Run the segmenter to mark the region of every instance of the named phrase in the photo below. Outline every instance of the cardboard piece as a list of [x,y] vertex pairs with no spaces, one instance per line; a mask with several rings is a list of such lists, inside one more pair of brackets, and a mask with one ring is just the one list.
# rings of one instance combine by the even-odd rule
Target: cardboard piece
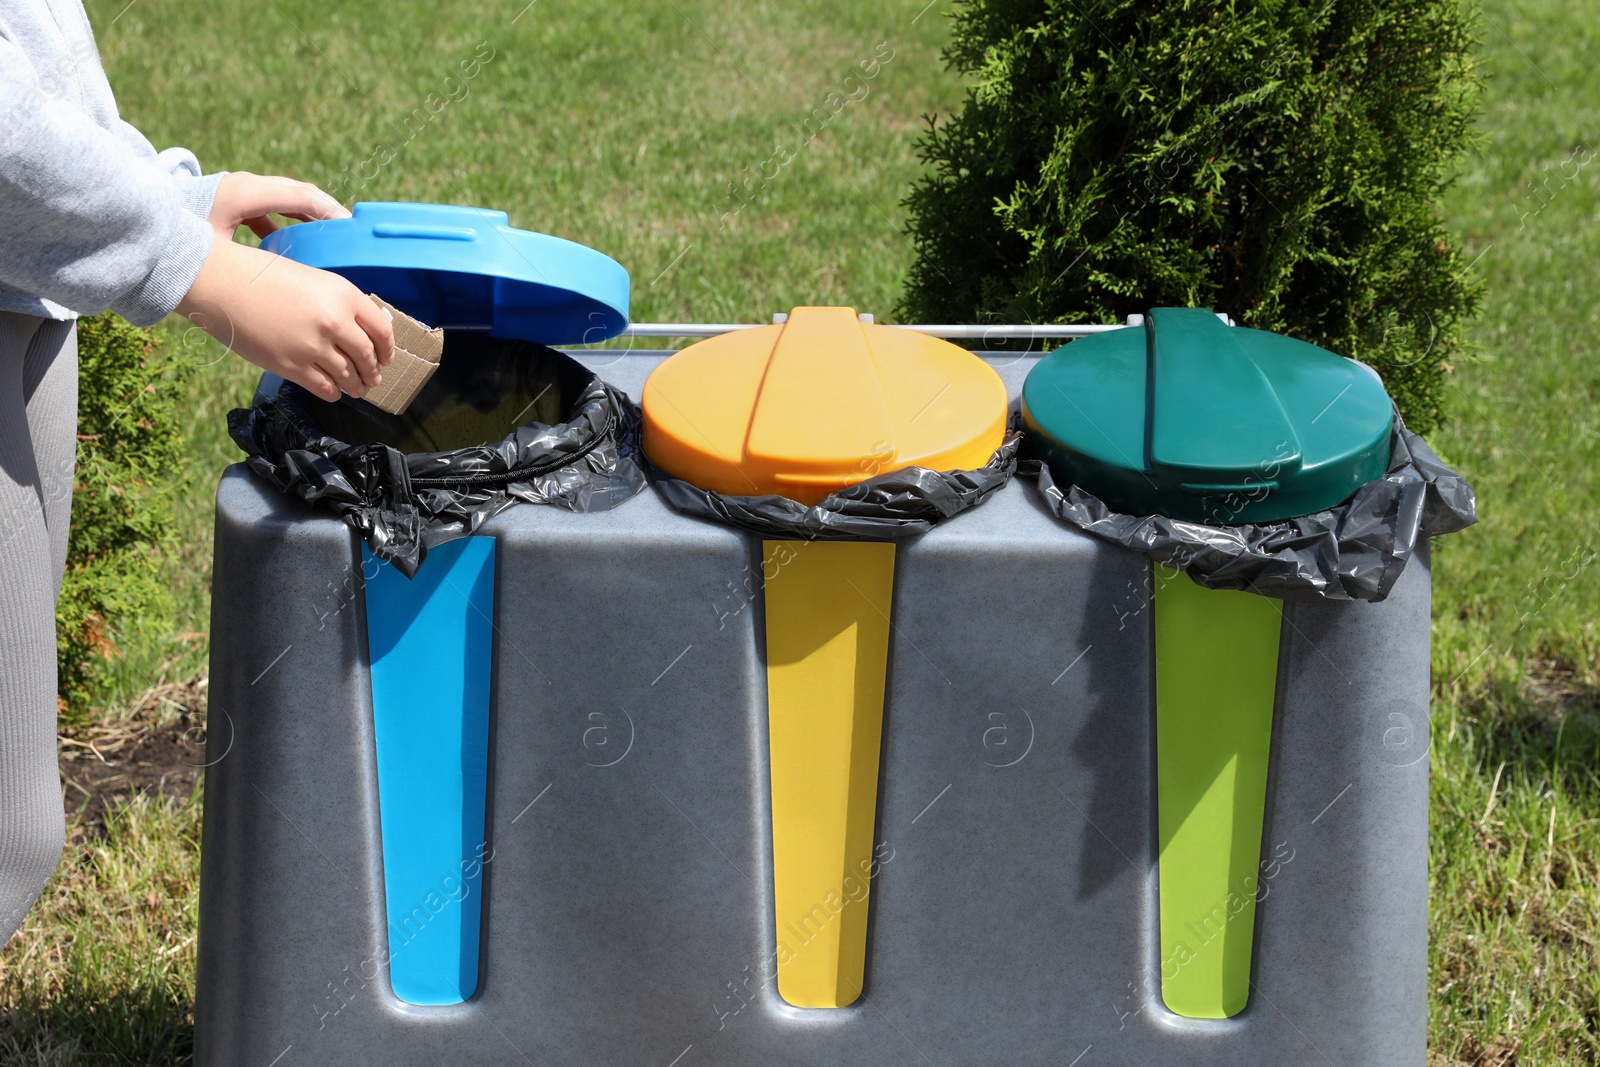
[[391,364],[382,368],[383,383],[368,391],[363,399],[388,413],[398,415],[405,411],[438,368],[443,346],[443,329],[429,327],[394,307],[374,294],[368,295],[393,320],[394,358]]

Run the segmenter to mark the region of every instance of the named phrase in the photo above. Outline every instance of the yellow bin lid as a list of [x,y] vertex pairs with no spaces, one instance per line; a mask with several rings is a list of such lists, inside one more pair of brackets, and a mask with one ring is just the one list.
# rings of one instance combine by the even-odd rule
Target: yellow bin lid
[[643,394],[643,445],[648,458],[663,470],[701,488],[733,496],[781,495],[810,505],[845,487],[886,472],[916,466],[943,471],[981,468],[1003,443],[1007,420],[1007,392],[998,374],[978,357],[951,343],[892,326],[862,323],[853,308],[799,307],[782,324],[738,331],[696,343],[664,361],[647,380]]

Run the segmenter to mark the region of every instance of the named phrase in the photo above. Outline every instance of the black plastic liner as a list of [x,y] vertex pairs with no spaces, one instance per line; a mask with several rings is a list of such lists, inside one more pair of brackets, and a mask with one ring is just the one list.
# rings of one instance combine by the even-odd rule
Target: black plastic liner
[[917,466],[880,474],[832,494],[817,505],[806,505],[783,496],[729,496],[696,487],[648,463],[651,479],[668,503],[680,512],[718,521],[767,538],[793,540],[900,541],[924,534],[937,523],[976,506],[1006,484],[1017,470],[1020,434],[1012,430],[984,468],[941,472]]
[[412,577],[431,548],[472,533],[491,517],[516,502],[549,504],[580,512],[610,510],[642,491],[647,483],[639,461],[639,413],[630,400],[566,354],[530,342],[452,332],[438,371],[403,415],[391,415],[349,396],[329,404],[293,383],[283,382],[269,395],[258,394],[254,406],[229,413],[230,436],[249,456],[248,467],[284,492],[329,508],[360,533],[374,554]]
[[1115,512],[1095,496],[1076,486],[1060,489],[1043,463],[1031,462],[1047,506],[1062,521],[1096,537],[1139,552],[1167,566],[1187,572],[1196,583],[1213,589],[1246,590],[1278,598],[1380,601],[1387,597],[1423,537],[1459,531],[1477,521],[1473,488],[1435,454],[1420,437],[1405,428],[1397,411],[1391,436],[1391,460],[1386,478],[1369,483],[1337,507],[1282,522],[1212,526],[1152,515],[1136,516]]

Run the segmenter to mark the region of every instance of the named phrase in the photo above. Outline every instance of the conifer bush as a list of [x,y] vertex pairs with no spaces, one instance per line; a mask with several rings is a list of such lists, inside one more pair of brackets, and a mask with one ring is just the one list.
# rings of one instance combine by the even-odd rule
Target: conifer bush
[[183,440],[169,382],[185,368],[164,350],[155,334],[107,313],[78,320],[79,393],[78,443],[66,572],[57,609],[58,689],[62,714],[70,721],[85,721],[104,689],[105,666],[117,656],[116,628],[171,615],[173,595],[160,579],[159,554],[174,538],[173,510],[182,496]]
[[1412,428],[1425,433],[1438,424],[1448,361],[1462,348],[1462,323],[1477,307],[1479,287],[1438,213],[1437,198],[1473,137],[1481,87],[1474,63],[1475,22],[1459,0],[1290,0],[1213,4],[1118,0],[965,0],[956,6],[946,61],[971,81],[962,109],[944,121],[931,120],[919,146],[927,170],[906,200],[909,233],[919,252],[896,313],[902,321],[1107,322],[1156,306],[1207,306],[1248,325],[1283,332],[1367,362],[1378,370]]

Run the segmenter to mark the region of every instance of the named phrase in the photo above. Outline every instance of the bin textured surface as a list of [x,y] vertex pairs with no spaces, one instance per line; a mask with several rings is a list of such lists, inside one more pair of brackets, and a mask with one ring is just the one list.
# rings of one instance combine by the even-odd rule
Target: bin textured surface
[[[760,538],[675,513],[651,493],[607,514],[513,507],[478,531],[495,539],[489,742],[478,983],[466,1003],[433,1007],[402,1004],[390,986],[380,813],[360,545],[342,522],[282,496],[235,466],[219,488],[196,1030],[197,1063],[215,1065],[512,1063],[801,1064],[1355,1064],[1425,1064],[1429,568],[1422,551],[1382,603],[1286,602],[1265,797],[1249,1002],[1231,1019],[1180,1019],[1163,1004],[1161,943],[1152,568],[1146,558],[1063,528],[1029,485],[1014,481],[978,508],[897,549],[863,995],[847,1008],[798,1010],[778,997],[775,961],[861,902],[818,900],[811,925],[775,944]],[[588,352],[579,357],[636,398],[659,355]],[[1014,402],[1032,359],[993,357]],[[1191,920],[1198,950],[1225,898]]]

